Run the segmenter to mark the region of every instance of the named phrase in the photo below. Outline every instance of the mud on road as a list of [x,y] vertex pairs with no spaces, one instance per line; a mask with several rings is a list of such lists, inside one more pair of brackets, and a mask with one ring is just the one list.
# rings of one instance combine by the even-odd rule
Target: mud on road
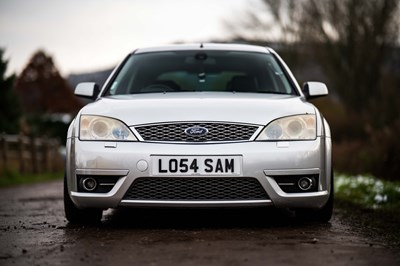
[[109,210],[104,214],[102,224],[90,226],[76,226],[68,224],[64,217],[62,195],[62,181],[55,181],[46,183],[0,190],[0,265],[184,265],[400,265],[400,250],[389,246],[377,238],[368,237],[348,222],[339,209],[335,211],[334,217],[328,225],[302,223],[291,217],[290,213],[268,209],[200,210],[155,210],[143,209]]

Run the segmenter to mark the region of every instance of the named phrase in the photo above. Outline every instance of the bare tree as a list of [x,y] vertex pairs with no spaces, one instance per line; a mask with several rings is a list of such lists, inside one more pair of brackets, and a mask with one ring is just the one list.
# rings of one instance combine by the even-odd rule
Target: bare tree
[[252,31],[265,42],[278,41],[293,49],[306,48],[308,56],[312,55],[322,68],[329,80],[330,87],[337,93],[347,108],[352,111],[366,117],[370,117],[374,113],[374,121],[379,125],[392,122],[391,120],[398,118],[391,115],[394,111],[381,103],[395,104],[394,99],[399,98],[397,92],[390,83],[396,83],[391,76],[387,67],[388,57],[398,43],[400,14],[399,0],[297,0],[261,0],[258,7],[248,12],[247,19],[240,25],[233,25],[237,37],[246,39]]
[[[370,116],[371,112],[380,113],[384,112],[381,105],[385,100],[387,85],[384,79],[386,70],[385,65],[387,57],[397,41],[399,30],[399,0],[372,0],[368,1],[354,0],[345,0],[323,1],[310,0],[303,4],[302,24],[306,25],[300,32],[307,42],[320,43],[324,45],[316,55],[330,78],[332,84],[345,103],[347,107],[365,116]],[[387,117],[375,116],[377,124],[387,123]]]
[[302,74],[303,78],[313,76],[307,73],[310,66],[321,70],[324,75],[320,75],[340,100],[340,105],[330,98],[315,103],[328,114],[336,141],[334,150],[335,164],[338,170],[352,173],[367,172],[390,179],[398,179],[400,160],[400,145],[398,139],[400,132],[400,52],[399,44],[400,0],[258,0],[240,21],[229,22],[235,39],[254,43],[271,45],[275,42],[279,43],[277,47],[282,55],[297,75]]
[[225,23],[227,27],[233,34],[233,38],[247,40],[255,42],[265,42],[269,43],[274,42],[278,42],[285,45],[298,41],[298,36],[300,24],[299,12],[302,0],[285,0],[283,1],[267,0],[256,1],[254,0],[248,9],[244,11],[244,16],[236,17],[234,21],[226,21]]

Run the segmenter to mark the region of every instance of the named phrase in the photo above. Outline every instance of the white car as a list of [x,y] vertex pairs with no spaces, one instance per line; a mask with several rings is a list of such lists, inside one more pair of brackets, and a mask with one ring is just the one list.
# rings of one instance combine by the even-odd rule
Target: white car
[[258,46],[227,44],[192,44],[140,49],[133,52],[114,70],[101,90],[95,83],[80,83],[75,90],[76,95],[95,100],[82,108],[69,127],[67,141],[66,173],[64,185],[64,197],[66,218],[72,223],[80,223],[100,221],[103,209],[125,207],[242,207],[265,206],[291,209],[299,216],[326,223],[331,218],[333,206],[333,179],[331,157],[331,134],[328,124],[319,111],[306,100],[328,94],[327,86],[318,82],[306,82],[302,90],[287,66],[273,49]]

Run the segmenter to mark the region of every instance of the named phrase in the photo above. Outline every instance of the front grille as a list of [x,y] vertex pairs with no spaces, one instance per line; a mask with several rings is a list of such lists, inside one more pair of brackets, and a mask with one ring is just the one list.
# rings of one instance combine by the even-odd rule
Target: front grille
[[142,200],[187,201],[226,201],[249,200],[264,200],[269,198],[257,179],[251,178],[237,178],[226,177],[216,178],[185,178],[171,177],[163,178],[139,178],[135,180],[123,198],[129,200]]
[[[168,124],[161,124],[141,126],[134,127],[144,141],[177,142],[218,142],[241,141],[247,141],[252,137],[259,127],[252,125],[235,124],[225,123],[172,123]],[[207,128],[209,133],[203,136],[190,136],[185,133],[185,130],[191,127],[197,127],[195,126]]]

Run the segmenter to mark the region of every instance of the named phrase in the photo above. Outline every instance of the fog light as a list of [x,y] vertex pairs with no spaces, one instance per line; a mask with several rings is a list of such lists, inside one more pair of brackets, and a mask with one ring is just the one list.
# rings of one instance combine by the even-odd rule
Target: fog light
[[301,190],[306,191],[311,189],[313,185],[313,180],[311,178],[307,177],[302,177],[298,182],[298,186]]
[[96,189],[97,185],[97,183],[95,179],[90,177],[88,178],[84,178],[82,181],[82,187],[87,191],[92,191]]

